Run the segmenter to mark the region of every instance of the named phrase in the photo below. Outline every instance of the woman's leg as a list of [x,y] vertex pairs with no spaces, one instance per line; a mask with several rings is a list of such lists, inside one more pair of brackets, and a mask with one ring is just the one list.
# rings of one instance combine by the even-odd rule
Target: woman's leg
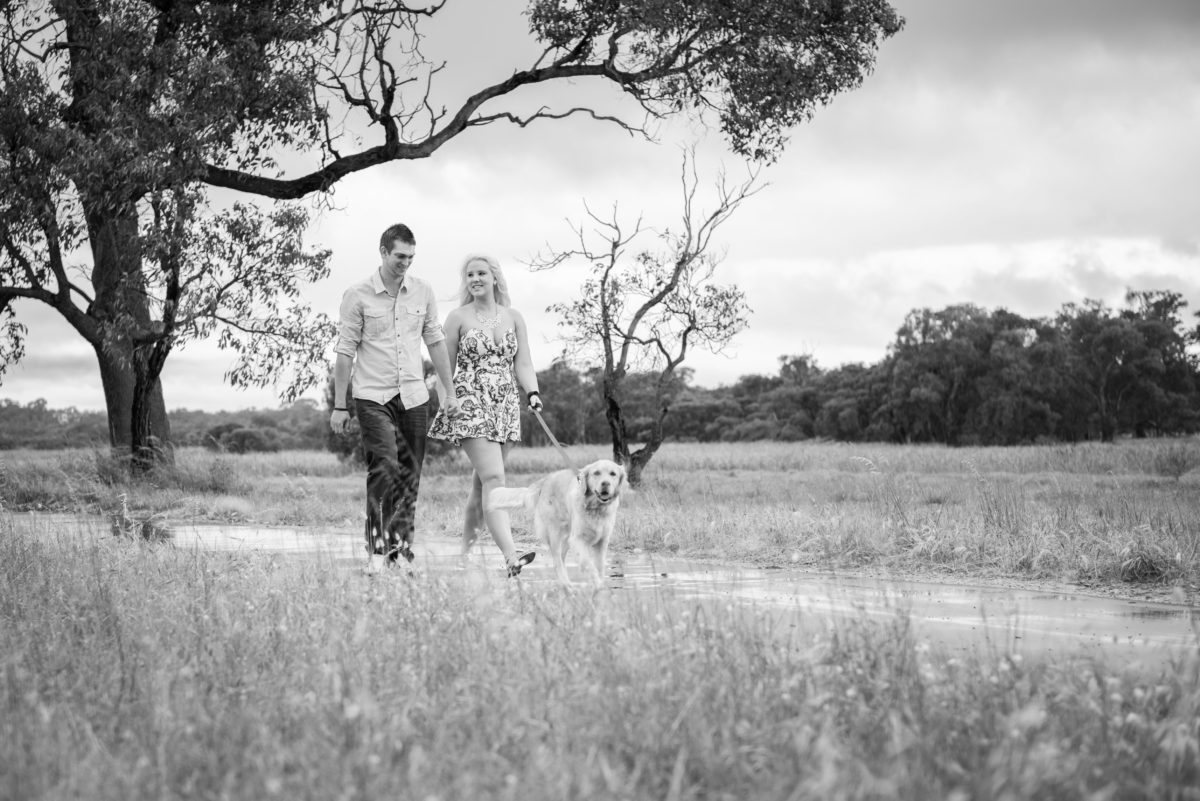
[[504,450],[499,443],[480,438],[462,439],[462,445],[474,469],[481,491],[481,497],[484,501],[484,518],[493,539],[504,555],[506,564],[512,564],[516,557],[510,526],[509,515],[506,510],[487,510],[486,500],[491,490],[503,486],[505,481],[504,464]]
[[482,502],[482,487],[479,474],[473,470],[472,475],[472,485],[467,501],[464,517],[464,522],[462,534],[463,542],[463,555],[468,554],[475,543],[485,523]]

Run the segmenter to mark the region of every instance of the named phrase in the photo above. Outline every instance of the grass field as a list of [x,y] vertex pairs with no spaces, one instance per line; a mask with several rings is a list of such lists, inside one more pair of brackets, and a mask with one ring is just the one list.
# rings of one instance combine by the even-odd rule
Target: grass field
[[[1200,662],[1195,655],[1149,672],[1088,658],[1021,659],[994,651],[951,655],[920,644],[902,613],[887,622],[847,619],[817,635],[786,634],[752,609],[697,607],[682,600],[625,593],[565,593],[553,585],[522,585],[478,569],[442,576],[362,575],[309,559],[187,551],[133,537],[112,537],[0,512],[0,798],[470,799],[1174,799],[1197,798],[1200,785]],[[956,449],[835,445],[667,446],[622,509],[617,546],[745,562],[944,571],[959,576],[1038,576],[1187,588],[1196,581],[1200,508],[1193,442],[1014,449]],[[0,497],[7,510],[115,511],[164,519],[242,519],[358,532],[363,478],[322,453],[235,457],[181,452],[178,469],[147,487],[130,486],[105,454],[5,452]],[[465,465],[432,461],[423,480],[418,537],[456,532]],[[511,484],[559,467],[554,451],[529,449],[513,452]],[[574,448],[571,459],[580,464],[604,452]]]
[[[863,567],[970,577],[996,576],[1174,589],[1189,598],[1200,586],[1200,440],[1143,440],[1101,445],[976,448],[828,444],[667,444],[647,469],[643,486],[625,500],[614,547],[746,563],[846,568]],[[180,451],[176,469],[145,486],[129,486],[119,465],[103,453],[11,451],[0,455],[0,501],[6,508],[112,512],[124,505],[143,519],[222,520],[360,530],[365,491],[362,473],[348,469],[328,453],[304,452],[235,456],[196,450]],[[457,534],[469,467],[459,454],[426,463],[419,508],[418,536]],[[509,485],[520,485],[563,465],[555,450],[518,448],[510,455]],[[569,459],[576,465],[607,455],[602,448],[572,448]]]

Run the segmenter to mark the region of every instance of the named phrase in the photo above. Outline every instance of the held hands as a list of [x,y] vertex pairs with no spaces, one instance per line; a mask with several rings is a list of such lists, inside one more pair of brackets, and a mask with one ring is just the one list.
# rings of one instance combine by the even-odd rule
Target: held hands
[[462,410],[458,398],[452,394],[446,397],[444,403],[445,412],[448,417],[454,418],[460,415]]
[[332,431],[336,434],[343,434],[347,432],[348,426],[351,418],[347,409],[334,409],[330,418],[330,426]]
[[540,394],[536,389],[527,393],[527,400],[530,409],[535,412],[541,412],[543,405]]

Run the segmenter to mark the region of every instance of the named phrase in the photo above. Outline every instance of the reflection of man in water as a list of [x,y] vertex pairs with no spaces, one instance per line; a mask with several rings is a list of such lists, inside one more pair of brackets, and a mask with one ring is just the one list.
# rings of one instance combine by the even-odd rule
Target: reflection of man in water
[[[427,282],[407,274],[415,255],[415,238],[408,227],[399,223],[383,231],[380,241],[381,266],[365,279],[347,289],[342,298],[334,375],[334,403],[345,400],[353,368],[353,396],[367,460],[367,546],[370,553],[385,554],[390,562],[400,555],[411,561],[415,507],[426,443],[429,393],[424,380],[420,345],[423,340],[442,386],[451,386],[451,371],[434,295]],[[329,421],[333,432],[344,433],[350,419],[348,408],[335,407]],[[449,415],[458,415],[458,399],[451,397],[444,400]]]

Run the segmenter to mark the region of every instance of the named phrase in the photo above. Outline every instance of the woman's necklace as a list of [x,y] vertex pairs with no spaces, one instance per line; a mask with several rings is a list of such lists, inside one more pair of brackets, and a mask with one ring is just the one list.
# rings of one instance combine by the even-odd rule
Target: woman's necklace
[[474,309],[477,320],[482,329],[490,331],[495,329],[499,325],[501,318],[500,309],[496,307],[494,315],[486,316],[480,312],[479,306],[475,305]]

